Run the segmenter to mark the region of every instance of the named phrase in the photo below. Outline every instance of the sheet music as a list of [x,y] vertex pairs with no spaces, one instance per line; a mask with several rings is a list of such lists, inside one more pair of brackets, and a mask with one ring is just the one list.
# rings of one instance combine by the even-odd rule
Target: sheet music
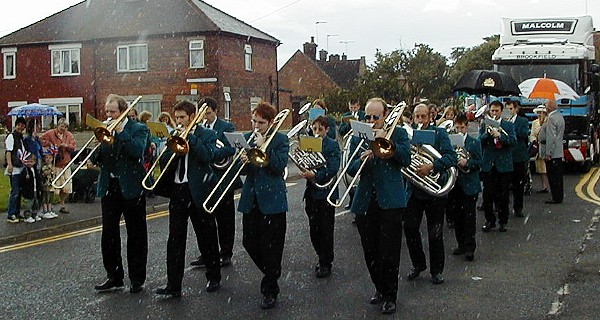
[[225,137],[226,137],[230,144],[232,146],[237,149],[249,149],[251,148],[249,144],[247,142],[242,132],[224,132]]
[[374,133],[372,128],[372,124],[365,123],[360,121],[350,120],[350,124],[353,131],[353,136],[359,137],[359,138],[371,141],[374,141]]

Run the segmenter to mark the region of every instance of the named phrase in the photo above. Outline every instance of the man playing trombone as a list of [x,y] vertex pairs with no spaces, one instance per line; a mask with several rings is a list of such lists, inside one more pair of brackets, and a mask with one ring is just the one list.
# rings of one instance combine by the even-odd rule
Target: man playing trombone
[[286,213],[288,209],[285,182],[283,178],[283,174],[288,162],[289,140],[287,136],[276,131],[280,125],[273,129],[276,112],[275,108],[266,102],[260,102],[252,112],[252,123],[253,133],[247,133],[246,138],[249,142],[250,146],[262,149],[268,158],[268,164],[262,167],[245,153],[239,157],[242,162],[248,164],[245,169],[246,178],[244,182],[237,210],[243,213],[243,245],[253,261],[264,275],[261,284],[261,292],[264,296],[260,308],[265,309],[275,308],[277,297],[280,291],[278,281],[281,275],[281,265],[286,229]]
[[201,204],[214,184],[214,174],[211,168],[216,146],[216,135],[214,131],[197,124],[201,115],[197,114],[196,106],[191,101],[181,101],[174,106],[174,116],[179,131],[186,128],[178,135],[187,141],[187,152],[182,155],[177,155],[171,163],[172,168],[166,167],[167,160],[174,154],[170,147],[159,160],[166,171],[164,179],[172,182],[169,206],[169,233],[167,245],[167,286],[156,290],[158,295],[168,295],[172,297],[180,297],[185,264],[185,254],[187,234],[188,217],[191,221],[197,238],[198,246],[206,264],[207,292],[214,292],[220,288],[221,277],[216,224],[214,215],[206,213]]
[[113,133],[114,143],[110,144],[104,143],[98,148],[99,152],[95,155],[93,162],[100,166],[97,196],[101,198],[102,216],[102,230],[101,243],[103,262],[107,275],[106,281],[94,287],[98,291],[106,291],[123,286],[124,273],[121,255],[120,220],[122,214],[125,219],[127,234],[127,257],[131,284],[130,293],[140,293],[146,278],[146,269],[148,249],[146,215],[146,202],[141,182],[146,173],[141,160],[145,149],[149,131],[147,127],[126,117],[129,107],[124,98],[111,93],[107,98],[104,108],[107,117],[118,123]]
[[[324,278],[330,276],[334,254],[333,244],[335,213],[335,208],[327,202],[327,197],[332,187],[319,188],[317,184],[324,185],[335,178],[340,165],[340,151],[339,144],[328,136],[329,126],[329,122],[327,116],[320,116],[312,121],[312,131],[315,136],[322,138],[322,153],[326,160],[326,164],[315,171],[306,170],[302,172],[303,177],[307,180],[304,196],[306,206],[305,210],[309,219],[310,236],[312,244],[318,256],[319,261],[315,269],[317,278]],[[332,198],[337,200],[338,196],[336,189],[336,193]]]
[[[235,217],[234,190],[241,188],[242,184],[241,180],[237,177],[234,187],[227,192],[213,213],[216,219],[218,235],[218,242],[220,249],[221,266],[229,266],[231,263],[235,234]],[[215,156],[213,162],[213,169],[217,179],[221,178],[224,172],[227,168],[218,164],[233,156],[236,152],[235,148],[231,147],[223,132],[235,132],[235,124],[221,119],[217,116],[218,108],[218,104],[216,100],[210,97],[205,97],[199,103],[199,105],[206,103],[207,109],[205,116],[205,127],[214,130],[217,136],[217,140],[222,142],[223,146],[215,149]],[[199,256],[197,260],[193,261],[190,265],[205,267],[205,262],[203,257]]]
[[[400,168],[410,165],[410,147],[407,133],[404,129],[392,127],[393,133],[389,139],[396,145],[395,153],[390,158],[386,159],[375,157],[372,150],[368,149],[362,152],[359,159],[353,159],[348,171],[351,176],[358,174],[360,166],[365,162],[350,211],[356,215],[357,228],[360,236],[366,264],[376,291],[370,301],[371,304],[382,304],[381,312],[385,314],[393,314],[396,310],[396,304],[402,233],[402,215],[404,214],[407,202],[404,191],[404,180]],[[366,103],[365,114],[366,122],[373,124],[373,128],[377,133],[376,137],[384,137],[387,133],[382,130],[386,113],[386,102],[380,98],[372,98]],[[352,136],[351,153],[358,148],[362,148],[359,137]]]

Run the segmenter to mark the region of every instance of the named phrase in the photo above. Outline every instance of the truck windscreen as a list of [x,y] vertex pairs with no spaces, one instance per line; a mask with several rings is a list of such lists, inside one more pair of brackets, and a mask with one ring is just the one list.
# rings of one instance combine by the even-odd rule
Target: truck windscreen
[[[579,80],[579,68],[578,64],[555,64],[551,65],[547,64],[532,64],[522,65],[504,64],[502,65],[496,65],[497,70],[508,74],[518,83],[531,78],[541,78],[545,77],[559,80],[566,83],[578,93],[581,94],[581,84]],[[523,63],[525,61],[519,61],[519,63]]]

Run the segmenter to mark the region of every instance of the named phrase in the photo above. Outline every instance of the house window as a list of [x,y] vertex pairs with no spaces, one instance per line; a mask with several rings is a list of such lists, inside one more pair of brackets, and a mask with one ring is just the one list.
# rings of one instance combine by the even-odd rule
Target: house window
[[117,56],[117,69],[119,72],[138,71],[147,71],[148,67],[148,49],[147,44],[134,44],[136,45],[119,46],[117,49],[118,53]]
[[251,45],[245,45],[244,52],[245,50],[245,70],[250,71],[252,71],[252,49]]
[[135,108],[138,110],[138,114],[144,111],[148,111],[152,114],[152,118],[151,121],[159,122],[158,121],[158,117],[161,111],[161,102],[158,100],[148,100],[146,101],[141,101],[137,103]]
[[3,58],[3,62],[4,70],[3,75],[4,79],[15,79],[16,77],[16,53],[17,49],[15,48],[4,48],[3,50],[2,48]]
[[204,62],[204,40],[193,40],[189,42],[190,62],[190,68],[203,68],[205,67]]
[[68,45],[53,45],[49,46],[49,50],[51,50],[51,56],[52,76],[65,76],[80,75],[80,52],[81,44],[70,44]]
[[80,127],[82,123],[82,109],[83,97],[66,97],[64,98],[43,98],[39,99],[39,103],[42,104],[55,106],[63,115],[61,116],[43,116],[41,120],[43,129],[47,129],[56,126],[57,120],[63,116],[69,121],[69,125],[70,129],[72,129]]

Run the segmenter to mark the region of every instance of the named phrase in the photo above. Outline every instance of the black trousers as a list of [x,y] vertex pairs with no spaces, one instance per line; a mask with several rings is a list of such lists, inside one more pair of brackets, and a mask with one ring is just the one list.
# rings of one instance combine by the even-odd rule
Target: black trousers
[[111,179],[108,190],[107,195],[101,199],[102,223],[101,247],[104,267],[107,273],[107,278],[121,281],[124,277],[124,273],[121,252],[120,223],[121,215],[123,215],[125,220],[127,235],[127,259],[129,270],[129,278],[132,285],[143,285],[146,279],[146,270],[148,250],[148,243],[146,217],[146,200],[144,196],[133,199],[123,199],[120,187],[117,179]]
[[233,248],[235,236],[235,217],[234,194],[232,190],[223,196],[224,197],[213,213],[216,218],[218,234],[218,241],[220,249],[220,257],[227,257],[231,258],[233,254]]
[[335,208],[328,203],[326,199],[314,199],[310,197],[306,197],[305,200],[306,205],[305,209],[309,220],[310,236],[311,241],[319,260],[319,264],[322,266],[327,266],[331,267],[334,257],[334,232]]
[[510,172],[499,173],[494,165],[489,172],[485,173],[483,183],[483,205],[486,221],[495,224],[496,222],[496,217],[494,211],[494,204],[498,205],[499,212],[498,219],[500,224],[507,224],[509,215],[509,185],[512,173]]
[[404,220],[404,228],[407,245],[412,264],[415,269],[423,270],[427,268],[426,258],[423,248],[420,227],[423,217],[423,213],[425,213],[427,224],[430,264],[430,273],[434,275],[439,273],[443,273],[445,260],[443,233],[444,209],[447,198],[439,198],[419,199],[412,194],[409,200],[408,206]]
[[256,199],[251,212],[243,215],[243,245],[251,258],[255,264],[263,274],[261,285],[261,293],[265,295],[277,296],[280,291],[278,284],[278,280],[281,275],[281,264],[286,232],[286,212],[274,214],[264,214],[259,210]]
[[478,194],[470,195],[466,195],[460,186],[455,186],[450,192],[448,198],[448,212],[450,212],[454,219],[453,221],[455,226],[454,230],[458,248],[463,249],[469,252],[474,252],[476,248],[476,242],[475,238],[476,232],[476,205]]
[[198,246],[206,264],[206,271],[205,275],[208,281],[221,281],[220,264],[218,250],[217,229],[214,215],[209,214],[202,209],[195,206],[192,199],[188,184],[184,184],[174,185],[173,191],[169,203],[169,234],[167,246],[167,267],[168,287],[177,290],[181,290],[185,264],[185,258],[187,235],[188,218],[191,220],[197,239]]
[[512,184],[513,204],[513,209],[515,212],[522,211],[523,207],[523,201],[524,189],[526,181],[526,177],[528,161],[526,162],[513,162],[513,170],[511,180]]
[[405,212],[405,208],[389,209],[382,209],[378,205],[374,196],[366,215],[356,215],[356,224],[361,240],[366,265],[373,283],[376,289],[382,296],[384,301],[396,301],[398,286],[398,277],[402,238],[402,216]]
[[546,165],[549,185],[552,196],[552,200],[559,203],[563,201],[564,192],[563,181],[563,167],[562,158],[553,158],[550,160],[545,160]]

